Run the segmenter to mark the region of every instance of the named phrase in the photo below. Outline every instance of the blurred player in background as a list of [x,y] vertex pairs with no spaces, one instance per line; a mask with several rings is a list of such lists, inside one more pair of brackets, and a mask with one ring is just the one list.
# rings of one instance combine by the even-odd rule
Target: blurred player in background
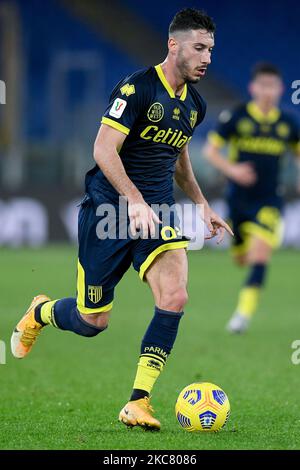
[[[254,68],[249,90],[252,100],[232,111],[223,111],[220,116],[217,129],[209,133],[205,154],[211,164],[225,175],[229,180],[227,197],[230,217],[235,235],[232,250],[235,261],[240,265],[248,267],[248,275],[241,291],[235,311],[227,326],[228,330],[233,333],[242,333],[247,329],[250,320],[258,306],[260,293],[265,281],[267,268],[273,249],[279,247],[282,236],[282,226],[281,215],[282,201],[279,184],[280,161],[289,148],[300,157],[300,137],[299,128],[293,116],[286,113],[279,108],[279,102],[284,89],[280,71],[271,64],[261,63]],[[224,158],[220,150],[228,146],[228,159]]]
[[[79,215],[79,248],[77,298],[68,298],[52,301],[44,295],[36,297],[14,331],[11,342],[13,354],[19,358],[28,355],[40,330],[50,324],[63,330],[68,330],[82,336],[94,337],[107,328],[112,307],[115,287],[132,263],[142,279],[147,282],[152,291],[155,303],[154,316],[142,341],[137,373],[130,400],[120,412],[119,419],[128,426],[138,425],[153,429],[160,429],[160,423],[154,416],[149,401],[150,393],[167,360],[175,341],[179,324],[187,298],[187,263],[186,248],[189,241],[179,233],[174,216],[168,225],[162,225],[158,214],[151,208],[151,204],[164,204],[170,207],[174,204],[173,189],[173,174],[177,183],[194,203],[204,205],[204,220],[212,236],[219,235],[222,240],[225,230],[232,234],[227,224],[211,210],[195,179],[189,158],[188,144],[192,137],[195,127],[201,123],[205,115],[206,105],[191,83],[196,83],[204,76],[211,59],[211,52],[214,45],[214,23],[208,16],[197,10],[187,9],[176,14],[169,28],[168,55],[163,63],[137,72],[119,82],[113,91],[96,140],[94,155],[96,166],[86,176],[86,195],[82,203]],[[126,196],[128,203],[128,219],[132,236],[103,238],[97,236],[99,224],[106,216],[100,216],[96,208],[110,204],[116,212],[115,224],[120,219],[119,195]],[[134,331],[124,331],[123,343],[119,345],[121,358]],[[155,238],[155,223],[159,228],[159,236]],[[142,238],[133,239],[137,231],[141,232]]]

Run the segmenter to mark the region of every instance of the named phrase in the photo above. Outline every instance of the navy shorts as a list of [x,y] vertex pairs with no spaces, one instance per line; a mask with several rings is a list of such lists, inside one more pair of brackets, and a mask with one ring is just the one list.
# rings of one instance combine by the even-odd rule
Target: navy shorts
[[254,236],[263,240],[273,248],[277,248],[281,244],[283,232],[283,226],[280,207],[277,205],[270,205],[262,203],[261,204],[252,202],[247,204],[231,205],[229,207],[229,215],[233,231],[235,235],[233,241],[232,250],[234,254],[246,254],[249,248],[251,237]]
[[[132,264],[143,281],[145,274],[151,264],[161,252],[188,247],[188,238],[181,235],[175,214],[171,219],[169,225],[160,224],[156,227],[158,236],[154,238],[144,239],[133,239],[128,236],[124,238],[119,236],[120,225],[124,226],[124,221],[118,217],[119,208],[114,205],[116,218],[106,213],[99,215],[92,199],[86,196],[81,205],[79,213],[78,224],[79,253],[77,279],[77,306],[79,311],[84,314],[91,314],[96,312],[107,311],[112,308],[115,287]],[[112,236],[105,238],[100,234],[107,229]],[[126,228],[129,221],[126,210]]]

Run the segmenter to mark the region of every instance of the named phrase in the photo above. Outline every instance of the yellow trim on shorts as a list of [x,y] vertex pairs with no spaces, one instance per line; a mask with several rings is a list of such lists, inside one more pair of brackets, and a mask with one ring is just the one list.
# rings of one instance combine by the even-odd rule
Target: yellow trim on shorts
[[230,249],[230,250],[233,255],[245,255],[249,251],[250,243],[250,238],[249,236],[245,236],[243,242],[237,245],[232,245]]
[[77,307],[80,313],[89,315],[90,314],[95,314],[111,310],[113,305],[113,301],[108,304],[104,306],[100,307],[91,308],[83,307],[77,305]]
[[282,223],[279,224],[279,227],[276,233],[270,233],[270,231],[259,225],[253,222],[245,222],[241,224],[241,231],[247,234],[254,235],[258,238],[266,242],[270,246],[274,249],[279,247],[282,241],[283,227]]
[[159,246],[152,252],[148,255],[146,259],[142,264],[140,268],[139,275],[140,279],[144,281],[144,276],[146,271],[150,266],[155,259],[160,253],[171,250],[183,248],[187,248],[187,247],[189,243],[188,241],[179,241],[177,242],[167,243]]
[[79,260],[78,259],[77,268],[77,307],[80,312],[80,308],[84,308],[85,304],[85,275],[84,270]]
[[103,117],[101,121],[101,124],[105,124],[125,134],[126,135],[128,135],[130,131],[130,129],[123,125],[109,118],[105,117]]
[[83,268],[79,260],[78,259],[77,272],[77,308],[81,314],[93,314],[102,312],[107,311],[112,309],[113,301],[106,305],[105,306],[92,308],[85,307],[85,273]]

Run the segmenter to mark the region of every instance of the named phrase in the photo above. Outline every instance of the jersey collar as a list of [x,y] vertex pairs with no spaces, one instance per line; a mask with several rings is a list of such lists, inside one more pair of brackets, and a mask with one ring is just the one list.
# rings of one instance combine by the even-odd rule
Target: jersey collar
[[[175,98],[175,94],[172,88],[168,82],[164,74],[162,69],[161,64],[159,64],[155,66],[155,69],[157,73],[160,80],[171,98]],[[183,91],[179,99],[183,102],[186,98],[187,94],[187,84],[185,84],[184,87]]]
[[250,116],[258,122],[261,123],[265,123],[272,124],[279,120],[280,114],[281,114],[279,109],[275,107],[271,109],[267,115],[266,115],[262,112],[254,101],[252,101],[248,103],[247,107],[247,111]]

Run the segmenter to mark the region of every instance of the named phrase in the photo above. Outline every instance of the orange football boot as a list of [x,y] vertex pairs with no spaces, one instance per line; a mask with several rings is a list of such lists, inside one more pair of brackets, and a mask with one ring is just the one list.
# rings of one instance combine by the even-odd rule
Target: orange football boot
[[145,429],[152,430],[160,430],[161,425],[159,421],[153,417],[154,410],[150,404],[149,397],[145,397],[140,399],[132,401],[129,401],[121,411],[119,415],[119,420],[129,427],[138,426],[144,427]]
[[15,328],[11,337],[11,350],[14,357],[19,358],[24,358],[30,351],[35,342],[37,337],[40,333],[43,327],[43,326],[36,321],[34,315],[36,307],[42,303],[46,302],[51,300],[47,296],[43,295],[37,295],[32,301],[27,311]]

